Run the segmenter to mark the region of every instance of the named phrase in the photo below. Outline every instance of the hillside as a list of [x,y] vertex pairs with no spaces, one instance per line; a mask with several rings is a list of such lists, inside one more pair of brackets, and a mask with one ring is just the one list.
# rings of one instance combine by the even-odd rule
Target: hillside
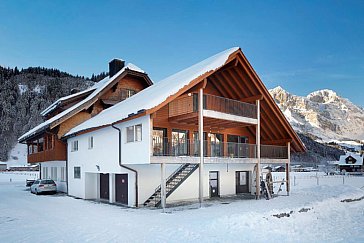
[[318,163],[323,161],[334,160],[338,160],[341,154],[346,153],[337,145],[342,145],[346,147],[352,147],[358,149],[360,146],[360,141],[364,139],[364,109],[354,104],[349,100],[340,96],[335,92],[331,90],[320,90],[311,93],[305,97],[294,95],[279,87],[269,90],[272,96],[290,123],[306,146],[308,151],[305,153],[292,155],[292,160],[298,162]]
[[[56,69],[50,69],[38,67],[19,70],[16,68],[5,68],[0,66],[0,125],[0,161],[7,161],[9,152],[15,145],[18,137],[39,123],[43,120],[39,113],[53,102],[60,97],[71,94],[73,89],[81,90],[87,88],[93,83],[91,80],[78,76],[74,76],[65,72],[62,72]],[[98,76],[93,75],[94,80],[98,78]]]
[[277,87],[269,91],[288,120],[296,131],[316,137],[317,140],[321,140],[325,142],[336,141],[346,141],[364,140],[364,109],[354,104],[349,100],[340,96],[335,92],[331,90],[321,90],[313,92],[305,97],[295,95],[288,92],[281,87]]

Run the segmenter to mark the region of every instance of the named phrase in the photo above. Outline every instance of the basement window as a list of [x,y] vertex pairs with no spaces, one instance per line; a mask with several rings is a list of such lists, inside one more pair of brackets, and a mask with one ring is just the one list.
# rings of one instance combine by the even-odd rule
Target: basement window
[[74,179],[80,179],[81,177],[81,168],[79,167],[74,167]]

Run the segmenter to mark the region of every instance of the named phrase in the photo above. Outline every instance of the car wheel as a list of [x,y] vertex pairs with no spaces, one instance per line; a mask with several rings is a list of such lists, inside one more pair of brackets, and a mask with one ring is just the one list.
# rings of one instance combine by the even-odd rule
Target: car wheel
[[35,189],[35,194],[38,195],[39,195],[39,193],[37,189]]

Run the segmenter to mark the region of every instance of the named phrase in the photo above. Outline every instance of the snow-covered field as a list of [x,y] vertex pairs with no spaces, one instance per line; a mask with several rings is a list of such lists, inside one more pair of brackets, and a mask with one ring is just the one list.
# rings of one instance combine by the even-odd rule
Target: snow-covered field
[[[345,177],[344,184],[341,176],[329,177],[318,174],[319,182],[314,174],[304,173],[295,173],[296,181],[294,186],[292,181],[292,191],[289,197],[283,195],[271,200],[239,200],[223,199],[213,202],[206,202],[200,210],[197,205],[169,208],[165,214],[160,210],[126,208],[89,201],[75,199],[70,197],[59,195],[49,195],[37,196],[30,193],[24,186],[25,179],[36,175],[29,173],[0,173],[0,242],[81,242],[85,241],[100,242],[236,242],[364,242],[361,221],[364,217],[364,200],[349,202],[340,202],[345,199],[358,199],[364,196],[364,177]],[[272,215],[286,213],[291,216],[278,218]],[[277,178],[283,174],[278,174],[273,175]]]

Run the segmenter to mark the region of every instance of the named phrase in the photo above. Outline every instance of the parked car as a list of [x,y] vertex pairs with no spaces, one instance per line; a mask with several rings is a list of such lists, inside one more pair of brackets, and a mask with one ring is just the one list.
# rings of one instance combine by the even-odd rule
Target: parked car
[[31,193],[39,194],[44,193],[56,193],[57,191],[56,183],[53,180],[49,179],[43,179],[45,180],[38,179],[31,185],[30,189]]
[[35,179],[26,179],[26,186],[29,187],[32,185],[33,185],[33,184],[35,181]]

